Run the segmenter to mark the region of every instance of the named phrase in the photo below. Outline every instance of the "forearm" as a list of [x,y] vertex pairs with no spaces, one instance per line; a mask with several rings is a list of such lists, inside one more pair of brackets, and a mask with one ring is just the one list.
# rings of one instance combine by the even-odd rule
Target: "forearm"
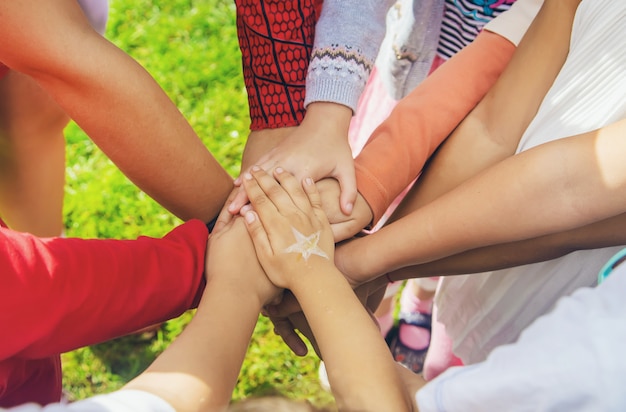
[[280,144],[289,134],[295,130],[295,127],[285,127],[281,128],[258,130],[251,131],[246,142],[242,158],[241,171],[247,170],[254,165],[265,155],[272,149]]
[[295,281],[291,290],[299,301],[319,346],[320,351],[327,365],[327,371],[332,388],[340,409],[370,411],[391,410],[398,411],[409,410],[410,398],[403,390],[391,356],[374,322],[365,310],[348,284],[340,273],[334,269]]
[[[130,57],[92,30],[75,1],[63,1],[43,5],[38,2],[21,2],[2,5],[0,25],[6,26],[0,32],[7,41],[7,47],[2,47],[0,59],[15,69],[33,77],[59,104],[128,177],[149,195],[182,219],[198,218],[207,221],[217,214],[232,187],[231,179],[210,153],[172,102],[150,75]],[[43,27],[55,27],[54,36],[47,33]],[[59,62],[50,56],[64,56]]]
[[[506,159],[408,216],[367,237],[355,240],[346,246],[348,255],[358,248],[360,257],[358,273],[378,275],[406,266],[426,262],[479,247],[515,241],[567,230],[621,214],[625,203],[624,179],[626,167],[620,158],[623,148],[619,136],[624,130],[626,122],[623,120],[608,127],[581,135],[548,143]],[[406,227],[416,228],[409,232]]]
[[626,213],[591,224],[583,227],[530,239],[489,246],[471,250],[441,259],[413,266],[406,267],[388,274],[389,278],[395,281],[419,277],[476,273],[497,270],[554,259],[575,251],[616,246],[626,244]]
[[[226,277],[212,277],[206,289],[195,317],[182,333],[164,353],[160,355],[146,371],[125,386],[125,389],[137,389],[153,393],[167,401],[177,412],[214,411],[223,411],[229,403],[239,374],[240,369],[262,305],[255,297],[253,293],[247,294],[241,284]],[[247,299],[236,299],[244,293]]]
[[[166,208],[182,219],[197,218],[208,222],[218,213],[232,187],[232,180],[203,144],[186,120],[154,80],[140,67],[116,49],[111,49],[111,56],[106,67],[125,67],[123,73],[102,68],[96,84],[90,79],[85,79],[85,85],[60,77],[48,80],[38,79],[44,88],[57,99],[64,109],[129,179]],[[93,116],[94,112],[108,114],[105,116]],[[94,94],[100,97],[93,102]],[[89,113],[83,110],[89,106]],[[79,73],[69,74],[78,77]]]
[[[394,221],[440,196],[486,168],[514,154],[521,138],[563,65],[569,49],[571,28],[578,0],[561,2],[546,2],[524,35],[511,60],[492,88],[451,134],[432,157],[424,171],[390,221]],[[510,103],[514,95],[516,104]]]
[[497,81],[469,116],[482,125],[481,132],[485,133],[490,139],[503,142],[514,141],[513,149],[537,112],[540,105],[562,67],[568,54],[572,26],[579,0],[546,0],[525,33],[510,62]]

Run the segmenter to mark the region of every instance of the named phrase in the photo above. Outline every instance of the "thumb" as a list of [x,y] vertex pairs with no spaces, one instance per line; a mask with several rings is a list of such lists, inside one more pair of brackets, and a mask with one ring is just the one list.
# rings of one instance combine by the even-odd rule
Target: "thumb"
[[228,206],[227,210],[231,215],[235,215],[239,213],[242,207],[249,202],[247,194],[243,186],[239,186],[241,187],[236,188],[237,192]]
[[353,165],[349,165],[337,168],[337,172],[333,176],[339,183],[341,192],[340,197],[340,204],[342,212],[347,215],[351,215],[357,196],[357,192],[356,177]]

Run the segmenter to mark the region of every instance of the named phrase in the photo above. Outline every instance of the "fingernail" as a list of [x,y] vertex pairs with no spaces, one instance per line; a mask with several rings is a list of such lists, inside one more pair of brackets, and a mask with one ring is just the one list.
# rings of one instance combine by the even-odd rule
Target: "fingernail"
[[310,186],[314,184],[313,179],[309,177],[308,177],[306,178],[305,179],[305,183]]
[[305,345],[303,344],[298,344],[296,350],[297,350],[296,354],[300,356],[302,356],[306,355],[307,351],[307,349]]
[[245,214],[244,216],[247,223],[251,223],[255,221],[255,216],[253,212],[251,211],[250,211],[246,213]]
[[284,172],[284,169],[280,167],[276,167],[275,169],[275,173],[278,174],[280,174]]
[[346,211],[349,213],[351,213],[353,209],[353,205],[352,203],[348,203],[346,206]]
[[234,181],[234,185],[239,185],[241,182],[241,177],[237,177]]
[[249,173],[247,171],[244,175],[244,177],[246,180],[250,180],[252,179],[252,175]]
[[243,206],[242,207],[240,210],[243,215],[252,209],[252,206],[248,204],[247,204]]
[[252,171],[259,171],[262,169],[258,166],[256,165],[252,167]]

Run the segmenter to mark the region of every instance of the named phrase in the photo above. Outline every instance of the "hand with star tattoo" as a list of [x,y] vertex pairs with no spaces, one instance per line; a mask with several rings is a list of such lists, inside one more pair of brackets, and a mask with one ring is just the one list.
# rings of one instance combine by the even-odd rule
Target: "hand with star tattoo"
[[334,266],[334,241],[329,222],[321,207],[320,196],[312,179],[304,179],[302,184],[291,174],[279,167],[275,169],[273,178],[260,168],[254,166],[249,173],[244,174],[243,183],[252,204],[243,207],[241,213],[246,219],[257,253],[258,258],[268,277],[277,286],[290,289],[292,285],[292,278],[299,276],[306,276],[307,272],[323,270],[337,270]]
[[402,380],[406,370],[395,362],[375,323],[354,293],[351,286],[334,264],[334,238],[327,218],[322,208],[322,201],[313,179],[307,177],[300,183],[293,175],[279,167],[275,169],[272,177],[259,167],[255,167],[245,173],[242,180],[251,204],[241,210],[260,262],[267,276],[275,286],[289,289],[298,301],[325,363],[330,385],[340,410],[378,411],[382,410],[407,411],[416,410]]

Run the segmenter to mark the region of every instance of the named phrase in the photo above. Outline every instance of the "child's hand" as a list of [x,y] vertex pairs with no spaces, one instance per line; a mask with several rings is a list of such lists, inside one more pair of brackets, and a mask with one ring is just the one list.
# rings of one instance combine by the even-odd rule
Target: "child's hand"
[[269,278],[276,286],[288,288],[300,277],[311,276],[327,267],[334,267],[334,245],[332,233],[327,219],[321,208],[320,196],[312,179],[308,178],[301,184],[295,177],[281,168],[277,168],[274,173],[276,180],[259,167],[253,167],[249,173],[244,174],[243,183],[252,205],[242,209],[259,260]]
[[[308,106],[306,115],[301,125],[296,128],[291,132],[275,147],[254,162],[268,172],[279,165],[284,169],[294,174],[299,181],[310,176],[315,182],[330,176],[339,182],[340,194],[336,200],[344,214],[350,215],[357,197],[356,179],[354,167],[354,161],[347,136],[352,112],[349,108],[340,104],[324,102],[317,102]],[[236,214],[249,199],[242,190],[233,201],[229,209],[231,213]],[[241,177],[236,180],[236,184],[241,183]]]
[[207,282],[217,278],[237,283],[241,289],[242,296],[257,296],[261,304],[269,303],[279,299],[282,294],[282,290],[276,287],[269,281],[256,257],[255,250],[242,218],[236,215],[230,222],[221,224],[219,230],[215,230],[209,238],[205,265],[206,269]]
[[334,179],[330,178],[326,178],[316,183],[321,198],[322,208],[329,220],[334,237],[335,242],[337,243],[352,237],[358,233],[371,223],[373,217],[373,213],[370,207],[361,194],[357,193],[357,198],[351,213],[347,215],[340,209],[337,201],[340,191],[339,183]]

